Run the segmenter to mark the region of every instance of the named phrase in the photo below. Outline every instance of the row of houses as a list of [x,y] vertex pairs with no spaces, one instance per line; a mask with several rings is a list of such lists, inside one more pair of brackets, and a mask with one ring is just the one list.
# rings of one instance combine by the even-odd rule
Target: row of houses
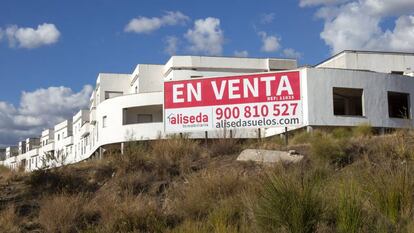
[[[306,127],[308,131],[316,127],[354,126],[365,122],[380,129],[409,127],[413,126],[411,111],[413,104],[411,97],[414,93],[414,54],[407,53],[360,51],[344,51],[314,66],[297,67],[297,60],[289,59],[188,56],[172,56],[166,64],[139,64],[131,74],[120,74],[102,73],[98,75],[95,88],[90,98],[89,109],[82,109],[70,119],[63,121],[52,128],[44,130],[39,137],[29,138],[16,143],[18,145],[0,149],[0,156],[4,165],[14,169],[21,168],[27,171],[48,167],[79,162],[101,153],[104,146],[115,144],[122,148],[124,142],[132,140],[151,140],[165,137],[163,109],[164,98],[163,83],[168,81],[230,76],[257,73],[295,71],[300,73],[303,116],[303,124],[299,127]],[[265,128],[260,130],[250,129],[240,129],[233,136],[245,138],[257,137],[259,132],[261,137],[268,137],[282,133],[285,129],[277,128]],[[205,132],[191,132],[188,137],[197,138],[205,138]],[[220,133],[209,131],[209,137],[221,137]]]

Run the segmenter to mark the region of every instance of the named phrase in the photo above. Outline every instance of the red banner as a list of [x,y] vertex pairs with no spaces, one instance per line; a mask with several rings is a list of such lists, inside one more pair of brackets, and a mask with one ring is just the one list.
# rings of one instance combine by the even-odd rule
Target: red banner
[[220,105],[227,105],[253,103],[283,101],[291,101],[300,100],[300,76],[298,71],[292,72],[267,73],[246,75],[199,79],[167,82],[164,83],[164,90],[165,100],[164,105],[165,109]]

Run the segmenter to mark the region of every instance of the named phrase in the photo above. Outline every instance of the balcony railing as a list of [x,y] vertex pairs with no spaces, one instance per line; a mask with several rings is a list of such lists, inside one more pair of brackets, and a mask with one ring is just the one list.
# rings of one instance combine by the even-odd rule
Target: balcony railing
[[73,143],[73,136],[69,136],[63,139],[63,145],[68,146],[68,145],[72,145]]

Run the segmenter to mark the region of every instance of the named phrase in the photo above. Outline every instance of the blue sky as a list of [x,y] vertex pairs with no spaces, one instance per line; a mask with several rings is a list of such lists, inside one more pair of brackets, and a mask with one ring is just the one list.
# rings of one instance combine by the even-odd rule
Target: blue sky
[[297,57],[300,64],[315,64],[344,49],[387,50],[413,52],[414,44],[414,0],[290,0],[278,1],[270,0],[252,1],[244,0],[209,1],[157,0],[148,1],[126,0],[81,0],[63,1],[41,0],[32,1],[14,0],[1,0],[0,5],[0,90],[0,145],[9,144],[14,140],[38,133],[42,129],[48,127],[69,116],[75,111],[87,105],[87,98],[99,72],[130,73],[138,63],[165,63],[171,54],[184,55],[209,55],[263,57]]
[[[170,56],[164,52],[166,36],[181,37],[192,26],[192,21],[209,17],[218,18],[224,35],[223,56],[233,56],[235,50],[248,51],[250,56],[259,57],[281,57],[281,51],[269,52],[262,52],[258,32],[262,31],[279,36],[283,47],[292,48],[304,54],[300,62],[313,64],[329,56],[329,49],[318,37],[323,25],[313,17],[313,8],[300,8],[297,1],[264,1],[259,4],[255,1],[145,1],[97,1],[47,1],[43,0],[31,1],[7,0],[0,3],[0,27],[11,25],[34,28],[43,23],[53,23],[61,33],[59,40],[54,44],[33,49],[11,48],[5,40],[0,43],[0,76],[4,84],[0,86],[0,100],[18,104],[21,92],[54,86],[66,86],[78,90],[85,84],[93,84],[99,72],[131,72],[137,63],[165,63]],[[180,11],[191,19],[183,26],[164,27],[149,34],[124,33],[124,28],[131,19],[139,16],[160,17],[167,11]],[[261,23],[262,14],[274,14],[274,20],[266,24]],[[185,49],[176,54],[193,54]]]

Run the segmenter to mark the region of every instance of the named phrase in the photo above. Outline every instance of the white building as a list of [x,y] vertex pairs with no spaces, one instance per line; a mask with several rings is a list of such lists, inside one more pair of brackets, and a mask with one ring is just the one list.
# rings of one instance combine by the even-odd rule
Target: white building
[[[297,61],[289,59],[273,59],[187,56],[174,56],[164,65],[139,64],[131,74],[99,74],[96,83],[96,87],[91,96],[89,109],[79,111],[73,118],[57,124],[54,129],[43,131],[38,146],[30,147],[34,141],[19,142],[19,149],[6,148],[5,165],[14,168],[22,165],[28,171],[47,166],[59,166],[63,164],[79,162],[101,152],[102,147],[112,144],[120,144],[132,140],[150,140],[165,137],[163,118],[163,106],[164,100],[163,81],[194,79],[206,77],[222,76],[281,71],[300,71],[301,93],[303,108],[303,127],[310,129],[321,126],[353,126],[363,123],[368,123],[377,128],[400,128],[413,126],[412,115],[413,103],[410,98],[414,93],[414,54],[402,53],[355,51],[344,51],[313,67],[297,67]],[[278,128],[264,128],[259,132],[266,137],[282,133],[284,129]],[[257,137],[257,130],[239,130],[235,137]],[[204,138],[204,132],[189,134],[194,138]],[[211,133],[208,137],[220,137],[220,134]]]

